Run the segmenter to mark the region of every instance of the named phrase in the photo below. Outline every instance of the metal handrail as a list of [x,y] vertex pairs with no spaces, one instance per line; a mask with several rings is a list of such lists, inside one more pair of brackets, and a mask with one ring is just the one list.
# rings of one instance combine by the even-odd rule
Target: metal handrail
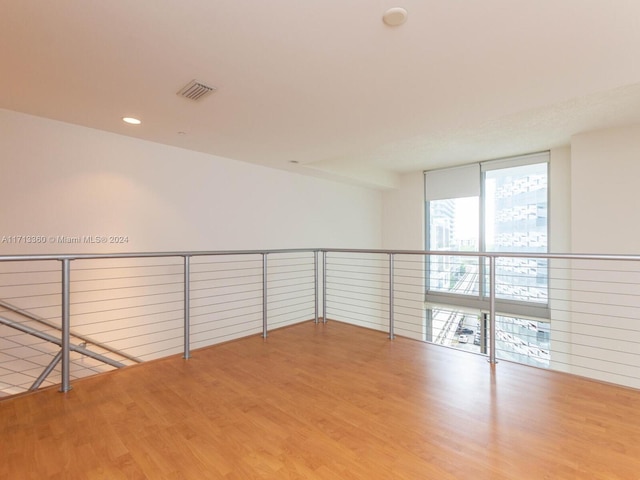
[[[76,352],[104,363],[117,368],[121,368],[126,365],[92,351],[81,345],[75,345],[53,336],[24,325],[14,322],[3,317],[0,317],[0,324],[1,324],[45,341],[58,345],[62,348],[56,355],[52,361],[45,369],[32,385],[29,390],[36,390],[53,370],[54,367],[65,357],[65,347],[70,351]],[[70,388],[67,380],[66,391]],[[70,374],[67,371],[67,376]],[[68,351],[66,354],[68,356]]]
[[321,252],[344,253],[358,253],[412,255],[445,256],[456,256],[494,258],[502,257],[527,258],[557,259],[580,260],[611,260],[634,261],[640,261],[640,255],[634,254],[588,254],[582,253],[578,254],[568,253],[509,252],[481,252],[459,251],[407,250],[379,249],[346,249],[333,248],[329,249],[320,249]]
[[[549,303],[550,297],[544,305],[538,302],[530,303],[498,298],[496,270],[499,259],[516,258],[571,261],[575,260],[640,262],[640,255],[612,254],[560,253],[528,252],[484,252],[450,251],[405,250],[370,249],[335,248],[337,249],[322,249],[323,254],[346,254],[342,256],[335,256],[340,259],[344,258],[346,262],[353,259],[367,259],[372,261],[378,259],[383,265],[385,256],[391,257],[396,256],[396,261],[400,255],[420,257],[462,257],[480,259],[486,259],[480,265],[486,265],[490,270],[481,275],[488,280],[488,290],[481,289],[477,292],[482,302],[474,302],[474,309],[487,312],[487,325],[482,327],[482,331],[487,333],[486,341],[483,333],[482,345],[486,345],[489,348],[482,347],[482,352],[487,353],[489,362],[493,365],[497,363],[498,348],[497,341],[500,333],[497,327],[497,318],[501,316],[518,315],[515,309],[506,307],[513,306],[508,302],[518,303],[522,314],[535,317],[544,312],[535,310],[544,310],[548,312],[546,316],[539,318],[550,318],[552,312]],[[390,339],[394,334],[394,301],[393,274],[394,267],[391,263],[386,271],[378,274],[381,277],[374,280],[361,280],[377,283],[380,290],[389,282],[388,305],[378,309],[366,306],[359,310],[352,309],[358,306],[338,300],[338,309],[342,308],[343,314],[356,316],[350,319],[356,322],[364,322],[369,321],[369,325],[377,329],[383,324],[385,314],[388,314]],[[456,308],[460,300],[465,308],[470,301],[467,297],[454,294],[438,293],[439,296],[449,295],[452,303],[447,303],[449,308]],[[425,284],[422,291],[424,295],[422,303],[423,308],[426,308],[429,292],[429,287]],[[563,311],[563,307],[558,306],[567,299],[560,297],[554,310],[562,315],[571,311]],[[357,315],[364,315],[374,318],[373,323],[368,320],[359,320]],[[602,346],[603,350],[619,352],[615,347]],[[574,366],[561,359],[557,365],[569,365],[569,369]],[[626,349],[621,349],[619,356],[628,355]],[[610,375],[623,375],[617,370],[612,370]],[[586,339],[583,344],[590,349],[591,344]],[[640,308],[637,301],[631,308]],[[559,359],[565,352],[559,349]],[[629,318],[629,321],[635,319],[634,313]],[[610,364],[616,364],[616,360],[611,360]],[[628,365],[635,367],[635,363],[628,363]],[[558,291],[565,287],[557,286]],[[388,279],[384,280],[385,274],[388,274]],[[375,292],[366,295],[375,296]],[[575,368],[584,368],[577,364]],[[567,332],[560,331],[560,335]],[[567,342],[563,338],[560,342]],[[349,281],[348,274],[345,280]],[[623,340],[628,343],[632,340]],[[578,313],[591,313],[587,311]],[[562,267],[558,268],[573,268],[571,267]],[[630,330],[634,333],[638,330]],[[565,280],[561,277],[559,281]],[[355,253],[355,257],[350,255]],[[424,281],[427,277],[422,277]],[[575,301],[572,297],[571,302]]]
[[[69,352],[79,348],[70,344],[70,265],[73,260],[143,258],[160,258],[175,257],[184,259],[184,346],[184,358],[188,360],[190,356],[189,333],[190,326],[189,317],[189,261],[190,257],[214,256],[261,255],[263,260],[263,300],[262,304],[263,316],[263,338],[267,336],[268,327],[267,320],[267,257],[271,254],[309,253],[313,252],[315,256],[321,249],[307,249],[299,248],[295,249],[241,250],[213,251],[148,252],[130,253],[74,254],[0,255],[0,262],[19,261],[60,261],[62,277],[61,334],[61,358],[56,357],[52,363],[44,370],[49,373],[59,361],[62,367],[61,392],[66,392],[71,389],[69,378],[69,369],[70,365]],[[318,277],[314,275],[316,286],[314,290],[317,292]],[[315,294],[316,309],[318,299]]]
[[[323,323],[327,322],[327,255],[339,253],[352,254],[379,254],[388,256],[388,277],[389,303],[388,308],[389,336],[392,340],[394,336],[394,262],[400,255],[469,257],[474,258],[483,258],[489,261],[490,270],[489,274],[490,288],[488,298],[489,302],[490,336],[490,355],[489,359],[492,364],[496,362],[495,328],[496,308],[495,274],[496,258],[515,258],[575,260],[634,261],[640,261],[640,255],[567,253],[512,252],[482,252],[374,249],[332,248],[297,248],[293,249],[199,251],[189,251],[122,253],[9,255],[0,255],[0,262],[9,261],[60,261],[62,265],[62,356],[63,376],[61,392],[70,388],[68,381],[68,351],[73,349],[69,345],[69,279],[70,265],[73,260],[100,259],[153,258],[174,257],[184,259],[184,342],[185,360],[190,357],[189,336],[189,260],[193,257],[254,255],[262,258],[262,303],[263,337],[267,336],[268,329],[267,318],[267,275],[268,257],[272,254],[314,253],[313,266],[315,308],[314,315],[317,323],[319,315],[319,296],[322,295],[322,311]],[[321,293],[318,286],[321,279],[323,285]],[[322,253],[322,259],[317,258]],[[320,262],[322,271],[320,276]]]
[[[41,324],[61,332],[60,326],[26,310],[22,309],[3,300],[0,300],[0,306],[11,312],[15,313]],[[142,360],[125,352],[120,351],[112,347],[101,342],[96,341],[87,336],[70,331],[70,336],[78,339],[85,343],[94,345],[100,348],[127,359],[135,363],[142,363]]]
[[297,248],[293,249],[278,249],[256,250],[236,250],[214,251],[183,251],[161,252],[143,252],[88,254],[58,254],[12,255],[0,255],[0,261],[35,261],[58,260],[94,259],[109,258],[150,258],[196,256],[255,255],[285,253],[305,253],[309,252],[322,251],[322,249],[316,248]]
[[296,248],[294,249],[238,250],[210,251],[188,251],[154,252],[105,253],[85,254],[70,254],[0,255],[0,261],[30,261],[96,259],[107,258],[150,258],[196,256],[254,255],[285,253],[331,252],[336,253],[358,253],[412,255],[445,256],[484,257],[519,257],[548,259],[601,260],[615,260],[640,261],[640,254],[602,254],[568,253],[511,252],[482,252],[431,250],[362,249],[330,248]]
[[[14,322],[3,317],[0,317],[0,324],[4,325],[36,337],[59,346],[62,346],[62,340],[53,336],[24,325]],[[92,351],[81,345],[70,345],[70,350],[79,353],[117,368],[121,368],[126,366],[120,362],[118,362],[98,353]]]

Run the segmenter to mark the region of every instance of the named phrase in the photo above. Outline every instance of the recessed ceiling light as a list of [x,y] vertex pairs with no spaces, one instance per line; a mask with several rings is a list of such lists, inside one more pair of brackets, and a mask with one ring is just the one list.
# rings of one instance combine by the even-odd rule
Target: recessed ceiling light
[[123,117],[122,120],[126,123],[133,125],[139,125],[142,123],[141,120],[138,119],[133,117]]
[[398,26],[402,24],[406,21],[408,13],[406,9],[399,7],[395,7],[389,9],[384,13],[383,18],[384,23],[390,26]]

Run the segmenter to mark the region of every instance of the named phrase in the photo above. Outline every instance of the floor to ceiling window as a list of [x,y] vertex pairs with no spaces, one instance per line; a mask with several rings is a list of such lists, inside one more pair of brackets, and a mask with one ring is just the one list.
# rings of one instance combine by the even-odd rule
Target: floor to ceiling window
[[[513,252],[525,254],[548,251],[548,152],[446,169],[425,172],[425,193],[427,221],[426,249],[432,251],[448,251],[447,255],[433,255],[427,261],[427,340],[480,352],[487,352],[488,324],[487,320],[488,264],[478,257],[457,255],[451,252]],[[501,257],[496,263],[496,296],[499,301],[496,331],[498,357],[544,366],[548,365],[550,329],[548,322],[548,265],[546,259]]]

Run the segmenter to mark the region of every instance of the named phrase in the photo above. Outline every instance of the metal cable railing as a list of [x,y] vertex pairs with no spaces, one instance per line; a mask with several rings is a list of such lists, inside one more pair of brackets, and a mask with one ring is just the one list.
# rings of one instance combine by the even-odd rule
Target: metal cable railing
[[190,298],[192,346],[198,348],[247,335],[261,333],[263,324],[262,319],[263,275],[262,266],[262,255],[219,256],[208,256],[196,257],[191,260],[190,285]]
[[[0,262],[0,298],[5,302],[0,308],[0,395],[13,394],[28,390],[38,379],[44,368],[53,362],[60,349],[60,345],[55,345],[44,338],[32,336],[24,333],[20,329],[35,328],[44,335],[50,335],[59,338],[61,301],[60,270],[59,262],[55,261],[22,262],[18,261]],[[32,319],[18,312],[22,308],[48,323],[39,325]],[[43,385],[53,385],[60,382],[59,378],[50,377],[39,383]],[[75,376],[75,370],[70,375]]]
[[315,265],[315,252],[302,252],[295,255],[290,255],[279,253],[269,255],[267,302],[267,309],[270,327],[275,328],[287,326],[315,317],[315,296],[316,288]]
[[[0,307],[1,311],[15,315],[25,319],[34,321],[41,329],[41,326],[52,328],[57,331],[61,330],[55,323],[42,318],[35,314],[4,301],[0,301]],[[114,354],[118,357],[122,357],[135,363],[140,363],[141,360],[133,356],[121,351],[119,351],[108,345],[99,342],[89,337],[76,333],[78,332],[71,331],[70,333],[72,337],[85,346],[89,344],[94,345],[100,349],[107,351]],[[3,323],[15,323],[8,320]],[[0,316],[0,321],[4,320]]]
[[[396,334],[484,355],[493,363],[504,360],[581,375],[640,389],[640,257],[620,255],[588,255],[397,251],[340,249],[327,252],[327,309],[331,318]],[[346,288],[359,287],[350,292],[358,302],[338,293],[332,294],[336,282]],[[373,275],[371,266],[362,262],[363,255],[378,260],[378,270]],[[373,311],[370,322],[363,322],[361,317],[367,317],[369,309]],[[384,268],[385,256],[392,267]],[[389,284],[391,294],[385,289]]]
[[384,331],[388,329],[389,322],[389,264],[387,255],[376,253],[344,253],[328,251],[326,255],[326,317],[334,319],[340,319],[357,325]]
[[73,331],[97,340],[127,354],[144,361],[182,352],[183,309],[183,264],[181,258],[161,258],[121,259],[116,258],[96,259],[79,259],[73,261],[70,283],[70,314],[73,319]]
[[193,349],[261,332],[266,337],[269,330],[317,318],[317,250],[271,250],[260,251],[152,253],[112,255],[53,255],[0,257],[0,395],[19,393],[28,389],[60,383],[62,391],[68,391],[72,380],[134,363],[181,353],[188,359]]
[[50,370],[41,385],[60,384],[62,392],[69,389],[71,380],[132,363],[177,354],[190,358],[192,350],[249,335],[266,335],[271,330],[309,320],[330,319],[403,336],[487,356],[491,364],[504,360],[557,370],[640,388],[640,257],[617,255],[577,255],[328,249],[157,253],[108,255],[14,256],[0,257],[0,386],[3,395],[21,392],[37,384],[46,368]]

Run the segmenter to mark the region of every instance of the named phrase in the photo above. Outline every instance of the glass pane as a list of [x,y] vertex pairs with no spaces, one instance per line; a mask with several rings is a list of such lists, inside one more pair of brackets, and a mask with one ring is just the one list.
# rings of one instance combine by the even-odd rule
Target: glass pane
[[[548,201],[547,186],[547,163],[534,164],[489,171],[485,172],[485,238],[487,251],[528,253],[548,251],[547,224]],[[548,263],[546,259],[519,258],[500,259],[496,266],[496,295],[501,298],[541,303],[547,303],[548,279]]]
[[549,368],[550,356],[550,324],[546,322],[497,315],[496,320],[496,354],[497,358],[503,359],[545,368]]
[[432,332],[432,342],[437,344],[449,346],[478,353],[482,351],[481,347],[482,341],[481,334],[480,316],[453,309],[432,309],[429,316]]
[[[429,201],[429,242],[428,249],[434,251],[440,250],[451,251],[478,251],[479,245],[478,237],[479,227],[479,196],[453,199]],[[478,259],[473,257],[447,256],[434,256],[429,259],[429,290],[478,295]]]

